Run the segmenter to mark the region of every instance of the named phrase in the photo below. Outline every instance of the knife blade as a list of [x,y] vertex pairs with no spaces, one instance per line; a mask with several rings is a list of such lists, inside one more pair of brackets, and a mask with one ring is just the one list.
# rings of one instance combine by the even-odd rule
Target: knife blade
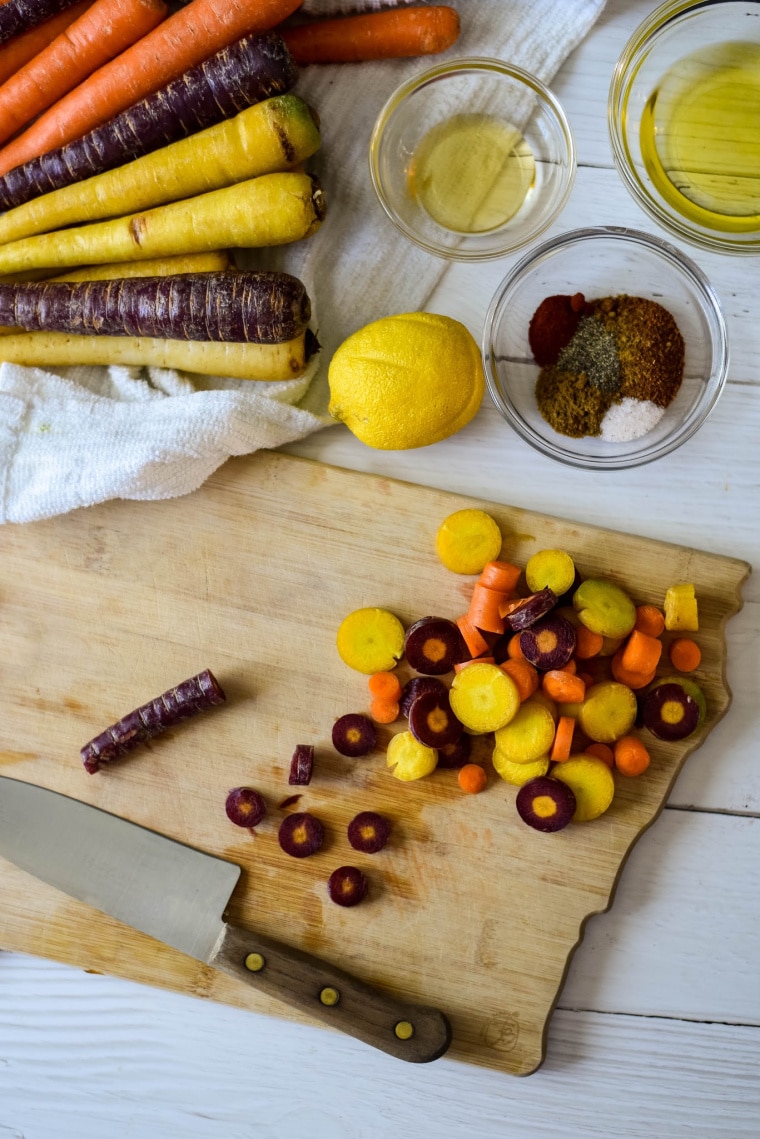
[[411,1062],[429,1062],[443,1055],[451,1042],[451,1028],[443,1011],[403,1001],[310,954],[274,939],[227,923],[223,915],[240,875],[241,867],[76,799],[26,782],[0,775],[0,856],[72,897],[295,1008],[313,1018],[396,1057]]

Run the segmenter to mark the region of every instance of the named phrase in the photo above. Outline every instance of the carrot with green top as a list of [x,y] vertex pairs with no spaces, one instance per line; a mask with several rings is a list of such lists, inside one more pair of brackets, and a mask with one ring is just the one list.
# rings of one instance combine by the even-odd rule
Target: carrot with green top
[[436,5],[404,8],[315,20],[283,30],[283,36],[296,62],[302,65],[355,62],[392,58],[413,57],[439,53],[446,50],[456,42],[460,29],[458,13],[450,6]]
[[32,158],[81,136],[169,82],[221,49],[243,36],[268,30],[280,23],[298,7],[302,0],[192,0],[113,60],[101,67],[44,113],[25,131],[0,151],[0,175]]
[[75,20],[91,6],[94,0],[80,0],[72,6],[50,17],[42,23],[14,37],[0,46],[0,83],[4,83],[8,79],[48,46]]
[[0,144],[5,142],[99,68],[144,36],[166,18],[169,10],[164,0],[96,0],[92,7],[71,24],[48,46],[0,86]]

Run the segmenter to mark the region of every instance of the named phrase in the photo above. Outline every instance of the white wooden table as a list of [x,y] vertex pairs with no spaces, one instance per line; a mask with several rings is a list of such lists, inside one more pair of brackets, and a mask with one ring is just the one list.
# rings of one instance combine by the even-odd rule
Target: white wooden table
[[[421,1068],[406,1066],[333,1034],[95,975],[24,956],[0,954],[0,1139],[297,1139],[475,1139],[563,1139],[580,1136],[721,1139],[760,1137],[760,775],[756,731],[760,668],[760,579],[752,575],[744,588],[745,608],[728,626],[731,711],[686,764],[665,811],[632,851],[610,912],[590,920],[550,1026],[546,1064],[523,1081],[445,1059]],[[507,429],[489,404],[461,434],[432,448],[404,453],[369,452],[341,428],[329,429],[290,449],[293,453],[724,553],[760,564],[760,279],[757,260],[722,257],[683,247],[710,277],[724,304],[731,341],[731,370],[726,390],[710,421],[677,454],[636,470],[600,476],[560,466],[534,452]],[[574,193],[554,232],[591,224],[619,224],[655,229],[626,193],[612,165],[604,111],[613,63],[633,28],[655,5],[647,0],[610,0],[604,15],[552,84],[567,110],[578,142],[580,166]],[[451,270],[427,307],[463,319],[478,338],[489,298],[510,261]]]

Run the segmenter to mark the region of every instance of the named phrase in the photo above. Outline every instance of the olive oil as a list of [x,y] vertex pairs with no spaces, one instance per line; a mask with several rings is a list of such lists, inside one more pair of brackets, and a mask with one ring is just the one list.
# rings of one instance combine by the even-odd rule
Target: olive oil
[[729,42],[709,46],[681,59],[665,75],[648,100],[641,119],[640,140],[643,161],[650,177],[667,202],[685,218],[720,231],[737,233],[755,231],[760,225],[760,44]]
[[535,177],[535,159],[520,131],[505,120],[486,114],[463,113],[456,115],[432,128],[421,140],[413,153],[409,176],[411,191],[425,211],[440,225],[452,231],[469,234],[487,232],[499,228],[518,211],[534,183]]

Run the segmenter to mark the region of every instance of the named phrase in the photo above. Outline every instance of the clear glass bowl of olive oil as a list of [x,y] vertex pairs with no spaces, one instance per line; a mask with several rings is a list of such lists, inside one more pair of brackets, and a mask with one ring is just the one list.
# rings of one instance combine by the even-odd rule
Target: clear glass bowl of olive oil
[[623,180],[641,206],[666,230],[705,249],[736,254],[760,254],[760,0],[669,0],[653,12],[634,33],[618,61],[610,87],[608,118],[614,158]]
[[395,225],[412,241],[430,253],[451,260],[482,261],[503,256],[529,243],[552,224],[567,201],[575,177],[576,157],[573,136],[561,106],[549,90],[531,74],[497,59],[464,58],[435,66],[400,86],[381,110],[371,138],[369,158],[371,178],[378,200]]

